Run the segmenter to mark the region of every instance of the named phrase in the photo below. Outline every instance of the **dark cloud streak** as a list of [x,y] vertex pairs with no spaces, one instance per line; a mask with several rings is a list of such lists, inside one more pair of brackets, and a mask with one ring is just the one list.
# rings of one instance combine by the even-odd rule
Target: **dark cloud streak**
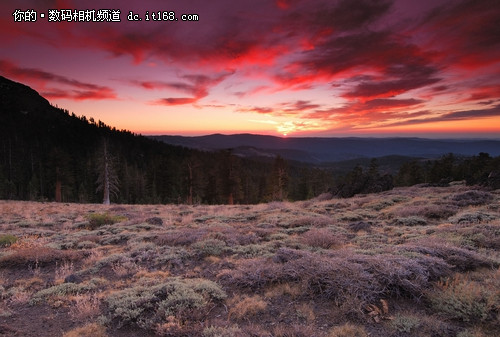
[[64,90],[60,88],[45,91],[45,96],[49,98],[63,98],[75,100],[98,99],[115,99],[117,98],[114,90],[108,87],[83,82],[63,76],[51,73],[34,68],[27,68],[19,67],[15,64],[7,60],[0,60],[0,70],[4,73],[13,78],[23,80],[32,80],[41,81],[45,85],[46,83],[59,86],[64,85],[73,89],[69,90]]

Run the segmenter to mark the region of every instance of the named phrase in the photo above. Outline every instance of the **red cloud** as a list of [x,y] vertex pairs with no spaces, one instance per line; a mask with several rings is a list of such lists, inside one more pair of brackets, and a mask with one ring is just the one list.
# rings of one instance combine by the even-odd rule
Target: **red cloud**
[[172,89],[193,95],[195,97],[165,98],[152,102],[153,104],[174,105],[192,104],[205,97],[208,96],[210,88],[218,84],[233,73],[224,73],[211,77],[204,75],[185,75],[180,78],[187,80],[188,83],[182,82],[170,82],[152,81],[154,82],[131,81],[130,83],[140,86],[147,89]]
[[161,105],[165,105],[169,106],[176,105],[180,105],[191,104],[197,102],[198,98],[165,98],[152,102],[152,104]]
[[331,39],[309,52],[304,52],[302,59],[294,63],[285,73],[281,72],[276,76],[277,80],[287,86],[305,82],[350,78],[354,80],[365,73],[376,73],[376,77],[365,77],[351,90],[343,95],[347,98],[370,99],[396,96],[407,91],[436,83],[441,80],[437,75],[439,70],[433,66],[429,57],[415,45],[407,44],[394,38],[389,32],[363,32],[338,37],[334,35]]
[[275,115],[275,111],[276,112],[273,108],[269,107],[250,107],[246,108],[240,108],[235,111],[242,112],[246,112],[262,114],[270,114]]
[[79,101],[82,100],[89,100],[114,99],[117,97],[111,89],[102,88],[104,89],[92,91],[68,90],[68,91],[57,89],[52,89],[49,91],[45,91],[41,93],[44,98],[51,99],[67,99]]
[[94,99],[115,99],[116,97],[114,90],[108,87],[83,82],[48,72],[33,68],[22,68],[7,60],[0,60],[0,70],[8,76],[17,80],[21,80],[27,82],[33,81],[38,82],[42,88],[48,85],[66,86],[72,89],[67,90],[59,89],[52,89],[44,93],[50,98],[65,98],[77,100]]
[[497,85],[492,85],[482,86],[477,88],[473,88],[468,98],[467,98],[463,101],[473,101],[489,99],[496,99],[500,98],[500,84],[495,84]]
[[435,50],[437,59],[444,64],[454,67],[459,67],[471,70],[484,67],[498,62],[500,58],[500,29],[498,24],[500,16],[500,7],[488,1],[465,0],[467,1],[451,1],[446,5],[431,13],[424,21],[418,30],[426,37],[434,37],[430,42],[430,46]]
[[414,109],[424,101],[413,99],[376,99],[370,101],[349,103],[342,107],[326,109],[324,108],[311,112],[306,113],[301,117],[311,120],[319,120],[323,122],[336,123],[337,127],[348,128],[352,126],[366,126],[374,124],[381,126],[385,123],[394,123],[395,120],[403,120],[429,114],[428,111],[407,112],[407,109]]
[[286,10],[290,8],[292,4],[293,4],[301,0],[276,0],[276,6],[283,10]]
[[415,119],[409,118],[401,121],[386,125],[387,126],[398,126],[420,124],[435,122],[450,121],[465,120],[481,118],[494,117],[500,117],[500,104],[494,107],[489,109],[471,110],[457,111],[440,115],[436,117],[423,118],[419,118]]

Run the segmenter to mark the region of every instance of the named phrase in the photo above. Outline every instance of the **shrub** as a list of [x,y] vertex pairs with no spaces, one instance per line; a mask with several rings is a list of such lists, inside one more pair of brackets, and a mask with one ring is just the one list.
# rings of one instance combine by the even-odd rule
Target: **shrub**
[[161,218],[157,217],[153,217],[146,219],[146,223],[152,225],[158,226],[162,226],[163,224],[163,220]]
[[364,217],[360,214],[350,211],[346,211],[341,214],[340,219],[344,221],[361,221],[363,218]]
[[453,195],[451,198],[457,205],[461,207],[465,206],[476,205],[482,205],[488,203],[493,199],[493,195],[488,192],[476,190],[471,190],[466,192],[458,194]]
[[342,240],[337,236],[327,229],[311,229],[301,236],[301,242],[309,246],[326,249],[332,248],[336,246],[340,246],[342,244]]
[[44,301],[50,298],[71,295],[75,295],[90,291],[96,289],[96,283],[90,282],[86,284],[65,283],[47,288],[39,291],[33,296],[30,302],[31,305],[39,304]]
[[451,318],[461,320],[465,322],[474,321],[484,321],[488,319],[490,313],[495,307],[496,295],[489,291],[479,283],[471,280],[468,277],[458,274],[451,278],[446,278],[444,281],[438,282],[436,289],[428,294],[429,299],[434,309],[449,315]]
[[210,256],[218,256],[222,254],[227,247],[225,242],[221,240],[217,239],[205,239],[197,242],[192,245],[196,252],[203,257]]
[[378,201],[371,203],[370,203],[369,207],[376,211],[379,211],[390,206],[394,205],[395,202],[392,200],[381,200],[383,201]]
[[4,234],[6,235],[0,235],[0,247],[7,247],[17,242],[18,238],[16,236],[8,234]]
[[88,229],[93,230],[104,225],[109,225],[117,223],[126,220],[126,217],[122,216],[114,215],[112,215],[108,213],[91,213],[86,216],[86,217],[89,223],[87,230]]
[[328,337],[367,337],[369,336],[363,326],[356,325],[349,323],[345,323],[345,324],[338,326],[335,327],[331,329],[328,335]]
[[81,252],[71,251],[64,251],[42,246],[17,249],[9,255],[0,256],[0,268],[11,267],[19,267],[34,266],[41,267],[53,263],[65,261],[72,261],[79,260],[82,256]]
[[181,231],[175,231],[169,232],[165,234],[161,234],[153,241],[158,245],[162,246],[166,245],[173,246],[187,246],[192,244],[198,241],[202,236],[206,235],[206,231],[189,229]]
[[311,227],[325,227],[333,224],[333,220],[331,218],[323,216],[303,216],[293,220],[287,224],[287,228],[304,227],[302,226]]
[[472,329],[474,330],[467,329],[465,330],[463,330],[456,335],[458,337],[488,337],[483,332],[478,329]]
[[337,251],[326,256],[309,252],[281,248],[273,259],[257,259],[247,260],[240,263],[237,269],[221,271],[218,276],[220,280],[228,285],[252,289],[261,289],[269,285],[283,283],[293,283],[301,285],[303,295],[315,295],[332,300],[338,305],[356,298],[361,303],[368,303],[383,295],[396,296],[420,297],[423,291],[431,286],[431,282],[449,274],[450,266],[441,259],[422,255],[411,258],[388,254],[373,256],[354,254],[350,251]]
[[115,321],[119,327],[128,324],[137,326],[146,329],[152,329],[158,325],[166,324],[169,316],[184,320],[190,319],[195,312],[199,312],[207,307],[212,301],[220,301],[226,298],[226,294],[218,285],[211,281],[203,279],[182,279],[176,278],[160,284],[148,284],[151,280],[144,280],[145,284],[141,284],[141,280],[137,281],[140,285],[111,294],[107,299],[110,319]]
[[351,230],[355,232],[362,231],[371,232],[372,223],[371,222],[357,221],[359,222],[354,222],[349,224],[348,227]]
[[397,315],[394,318],[391,322],[392,327],[398,331],[398,332],[405,333],[410,333],[412,332],[420,326],[420,319],[414,316],[402,315]]
[[232,253],[242,257],[245,258],[250,258],[259,256],[270,255],[273,251],[272,247],[268,245],[250,244],[248,245],[244,245],[233,247],[231,247]]
[[467,271],[476,269],[482,267],[490,267],[495,264],[487,257],[485,257],[473,251],[463,248],[453,246],[446,242],[441,240],[427,240],[399,246],[395,250],[402,252],[416,252],[423,255],[435,257],[440,259],[452,266],[452,268],[458,271]]
[[457,207],[452,205],[442,204],[427,204],[423,205],[416,204],[412,205],[408,205],[402,206],[393,213],[398,217],[407,217],[416,216],[425,217],[429,219],[442,219],[447,218],[453,215],[457,212]]
[[479,212],[466,212],[455,215],[457,216],[451,217],[450,216],[449,221],[454,224],[475,224],[479,223],[488,222],[495,219],[495,216],[485,213],[481,212],[477,211]]
[[405,217],[397,219],[396,221],[396,225],[405,226],[422,226],[427,225],[427,221],[424,218],[416,216],[408,216],[410,217]]

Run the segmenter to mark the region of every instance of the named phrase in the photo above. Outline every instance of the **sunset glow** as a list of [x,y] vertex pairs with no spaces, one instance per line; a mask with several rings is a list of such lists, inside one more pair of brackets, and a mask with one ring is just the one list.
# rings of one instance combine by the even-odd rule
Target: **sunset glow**
[[[194,1],[127,1],[27,0],[1,2],[0,75],[33,87],[53,104],[118,128],[144,134],[200,135],[214,133],[254,133],[287,136],[361,136],[500,137],[500,2],[484,0],[360,0]],[[49,22],[50,9],[66,10],[109,9],[119,10],[119,22]],[[15,22],[15,10],[34,10],[37,14],[37,22]],[[151,13],[167,12],[162,18],[170,21],[153,21]],[[130,11],[142,21],[128,21]]]

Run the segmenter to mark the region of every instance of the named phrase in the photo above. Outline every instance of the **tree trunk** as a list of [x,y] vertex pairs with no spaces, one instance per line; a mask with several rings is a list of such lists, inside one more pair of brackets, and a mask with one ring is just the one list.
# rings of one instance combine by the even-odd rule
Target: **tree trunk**
[[62,202],[62,184],[60,180],[58,179],[57,178],[55,189],[55,201],[58,202]]
[[103,204],[108,205],[110,205],[110,179],[109,164],[109,160],[107,151],[106,142],[104,142],[104,172],[103,191],[103,195],[104,193],[103,200]]
[[192,167],[191,163],[188,162],[189,178],[189,193],[187,203],[188,205],[192,205],[193,203],[193,178]]

